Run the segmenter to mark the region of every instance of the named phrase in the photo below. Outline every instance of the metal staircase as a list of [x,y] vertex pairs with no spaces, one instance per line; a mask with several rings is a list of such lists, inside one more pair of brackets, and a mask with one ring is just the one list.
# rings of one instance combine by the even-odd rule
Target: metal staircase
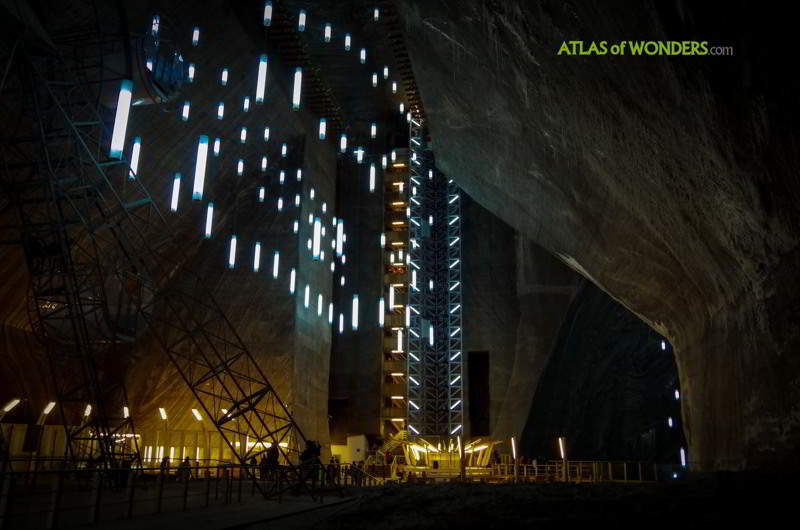
[[386,440],[382,446],[378,448],[376,452],[383,455],[390,454],[405,441],[409,440],[408,439],[408,434],[407,430],[401,430],[387,440]]

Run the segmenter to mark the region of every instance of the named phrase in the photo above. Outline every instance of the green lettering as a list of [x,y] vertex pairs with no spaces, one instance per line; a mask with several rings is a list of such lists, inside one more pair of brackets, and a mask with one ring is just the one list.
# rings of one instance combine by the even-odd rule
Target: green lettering
[[640,41],[629,41],[630,46],[632,55],[641,55],[644,46],[644,42]]

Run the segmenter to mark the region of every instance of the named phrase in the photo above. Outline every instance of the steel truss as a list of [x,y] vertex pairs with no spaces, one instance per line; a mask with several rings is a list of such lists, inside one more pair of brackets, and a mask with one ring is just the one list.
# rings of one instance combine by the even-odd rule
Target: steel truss
[[452,436],[461,434],[463,427],[463,389],[462,368],[461,246],[460,193],[453,181],[436,170],[433,155],[428,146],[424,124],[413,117],[410,121],[410,159],[409,186],[411,191],[409,248],[412,271],[411,288],[409,292],[410,320],[407,345],[408,351],[408,423],[410,434],[420,436]]
[[[3,110],[18,127],[2,140],[2,182],[20,216],[17,228],[31,274],[31,318],[33,328],[45,344],[68,442],[68,456],[76,466],[90,448],[99,453],[102,467],[115,467],[124,459],[139,458],[139,450],[125,390],[121,349],[147,332],[154,336],[241,466],[265,452],[270,445],[278,446],[286,472],[282,485],[268,490],[257,480],[254,485],[266,498],[290,488],[308,490],[297,456],[306,443],[304,435],[253,356],[202,281],[185,267],[160,210],[124,158],[109,158],[109,124],[102,118],[97,96],[104,80],[102,65],[85,66],[84,51],[96,51],[97,36],[90,27],[84,36],[69,31],[70,40],[53,39],[58,49],[44,54],[21,43],[7,62],[15,74],[2,93]],[[76,423],[75,419],[91,404],[91,413]],[[116,443],[120,438],[133,441],[127,445]]]

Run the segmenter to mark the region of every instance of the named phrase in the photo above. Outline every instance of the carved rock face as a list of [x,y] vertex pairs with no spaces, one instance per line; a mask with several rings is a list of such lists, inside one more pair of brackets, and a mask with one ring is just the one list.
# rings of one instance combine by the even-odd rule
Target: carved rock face
[[[797,247],[798,150],[791,137],[799,107],[784,88],[789,73],[779,60],[786,49],[772,26],[753,12],[734,13],[723,21],[703,8],[646,5],[624,10],[586,3],[420,2],[400,1],[411,60],[425,107],[438,164],[478,202],[600,286],[668,338],[674,346],[683,394],[683,418],[689,445],[689,460],[694,469],[732,469],[796,464],[800,430],[800,369],[795,352],[799,343],[796,318],[798,286],[792,276],[800,259]],[[735,47],[733,57],[558,56],[558,46],[565,40],[611,39],[704,40]]]

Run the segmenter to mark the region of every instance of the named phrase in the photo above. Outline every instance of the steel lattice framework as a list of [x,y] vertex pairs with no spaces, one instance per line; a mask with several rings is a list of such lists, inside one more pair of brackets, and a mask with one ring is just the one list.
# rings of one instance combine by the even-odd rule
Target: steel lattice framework
[[424,125],[413,117],[410,121],[410,160],[409,187],[411,191],[409,245],[411,272],[411,288],[409,293],[410,323],[408,334],[408,426],[411,436],[453,436],[461,433],[463,426],[463,388],[462,371],[461,242],[460,193],[453,181],[436,170],[432,153],[429,149]]
[[[281,486],[253,483],[266,498],[293,487],[308,490],[297,460],[306,439],[263,371],[201,279],[180,263],[181,252],[156,204],[125,158],[109,158],[109,124],[102,116],[98,95],[102,86],[119,86],[119,79],[109,77],[102,61],[110,46],[119,46],[121,36],[103,34],[92,24],[50,32],[56,48],[43,51],[18,40],[6,57],[8,78],[3,80],[2,107],[13,127],[2,136],[2,187],[18,211],[19,223],[14,228],[24,249],[32,279],[31,324],[46,348],[68,442],[68,456],[75,462],[87,457],[87,448],[94,448],[103,467],[117,467],[122,459],[138,458],[139,453],[124,384],[124,367],[115,374],[109,358],[118,356],[120,347],[148,332],[153,335],[241,466],[273,445],[278,446],[288,475]],[[133,440],[132,444],[119,444],[119,438]],[[92,411],[80,418],[87,404]]]

